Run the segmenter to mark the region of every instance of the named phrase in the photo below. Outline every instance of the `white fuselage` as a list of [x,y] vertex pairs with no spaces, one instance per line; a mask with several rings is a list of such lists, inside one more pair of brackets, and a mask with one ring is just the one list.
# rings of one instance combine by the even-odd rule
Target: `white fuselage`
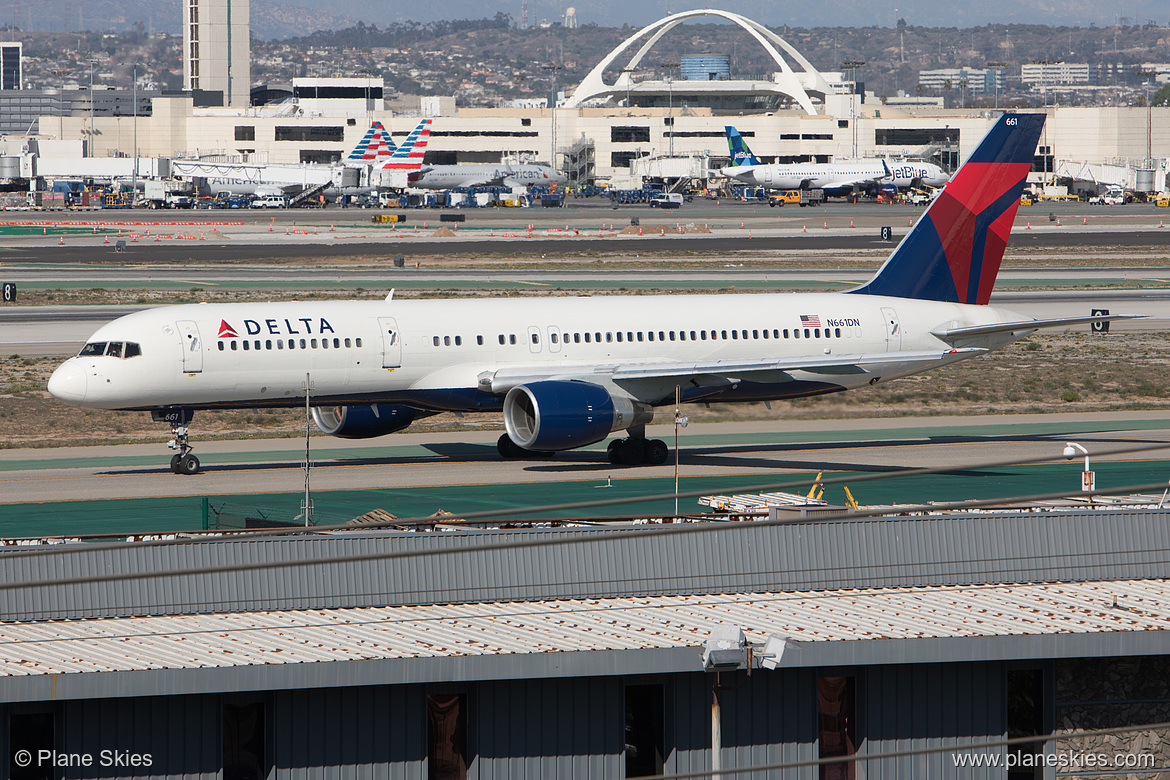
[[[497,407],[508,388],[526,380],[568,377],[615,387],[646,404],[670,403],[680,380],[686,392],[707,386],[717,400],[765,400],[841,390],[933,368],[974,353],[959,354],[930,331],[1021,320],[1020,315],[990,307],[839,293],[396,301],[351,301],[174,305],[135,313],[108,323],[91,336],[88,351],[103,343],[134,343],[141,354],[130,357],[82,354],[65,362],[49,380],[52,395],[77,405],[107,409],[214,408],[302,405],[307,374],[316,404],[402,403],[430,410],[489,410]],[[742,384],[733,365],[772,358],[779,364],[837,356],[847,369],[743,371]],[[1020,336],[996,333],[958,346],[998,348]],[[898,355],[938,352],[938,360],[901,361]],[[707,365],[693,377],[679,380],[679,366]],[[642,377],[614,380],[615,371],[645,368]],[[712,363],[729,366],[726,373],[709,368]]]
[[938,166],[931,163],[909,162],[890,164],[888,170],[879,159],[858,162],[744,165],[722,168],[723,174],[748,184],[773,189],[816,189],[843,190],[878,182],[892,184],[903,189],[920,182],[933,187],[942,187],[950,178]]
[[551,167],[531,164],[514,165],[467,164],[463,165],[441,165],[425,168],[410,179],[409,186],[422,189],[440,190],[482,186],[503,186],[512,188],[559,184],[566,182],[564,176]]

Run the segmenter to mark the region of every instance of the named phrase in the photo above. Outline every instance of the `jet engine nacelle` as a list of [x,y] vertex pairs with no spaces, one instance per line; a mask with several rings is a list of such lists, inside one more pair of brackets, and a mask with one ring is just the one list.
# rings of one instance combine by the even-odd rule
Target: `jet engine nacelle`
[[504,422],[509,438],[522,449],[541,451],[558,451],[585,446],[603,440],[610,432],[649,422],[653,415],[649,406],[624,396],[611,394],[606,388],[589,382],[548,380],[514,387],[507,392],[503,407]]
[[315,407],[311,411],[314,422],[323,433],[340,438],[355,439],[372,438],[392,433],[406,428],[417,418],[426,415],[408,406],[379,404],[375,405]]

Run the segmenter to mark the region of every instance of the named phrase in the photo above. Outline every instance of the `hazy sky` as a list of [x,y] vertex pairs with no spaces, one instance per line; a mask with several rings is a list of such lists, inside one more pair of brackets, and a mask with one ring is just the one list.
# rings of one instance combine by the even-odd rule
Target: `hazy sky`
[[[742,14],[770,26],[786,24],[797,26],[893,26],[899,16],[914,25],[967,27],[996,23],[1029,23],[1102,27],[1116,24],[1120,17],[1127,17],[1129,24],[1144,24],[1151,19],[1161,26],[1170,26],[1170,2],[1166,0],[1121,0],[1115,3],[1098,0],[967,0],[959,3],[934,0],[805,0],[798,2],[775,0],[727,0],[707,4],[635,0],[617,4],[609,0],[568,0],[560,4],[542,0],[529,0],[529,20],[559,21],[567,6],[574,5],[579,23],[593,22],[608,26],[643,26],[670,13],[695,8],[715,7]],[[519,20],[523,1],[477,3],[470,0],[447,0],[440,4],[419,4],[393,0],[388,3],[372,4],[367,0],[332,0],[331,8],[362,19],[380,15],[387,19],[479,18],[502,10]],[[307,5],[311,0],[283,0]]]
[[[619,4],[610,0],[528,0],[529,22],[559,22],[571,3],[575,8],[578,24],[642,27],[673,12],[695,8],[715,7],[739,13],[770,26],[819,27],[823,26],[862,27],[874,25],[892,28],[900,16],[913,26],[965,28],[1000,23],[1109,27],[1119,22],[1142,25],[1150,21],[1170,27],[1170,0],[1028,0],[962,0],[772,0],[716,0],[685,3],[677,0],[627,0]],[[523,0],[445,0],[437,4],[389,0],[251,0],[253,23],[262,15],[278,21],[284,30],[309,31],[319,25],[344,28],[360,21],[381,26],[397,21],[482,18],[503,12],[520,21]],[[115,23],[121,30],[139,20],[152,29],[180,30],[181,0],[21,0],[19,26],[38,31],[76,30],[80,21],[87,30]],[[15,19],[15,0],[0,0],[0,24]],[[310,9],[302,24],[315,26],[306,30],[297,26],[294,6]]]

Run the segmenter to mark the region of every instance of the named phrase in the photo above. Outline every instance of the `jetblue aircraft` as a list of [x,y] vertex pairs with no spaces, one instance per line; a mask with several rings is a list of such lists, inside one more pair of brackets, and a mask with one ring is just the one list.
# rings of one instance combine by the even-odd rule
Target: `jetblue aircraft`
[[755,157],[735,127],[725,126],[731,158],[731,165],[720,169],[722,175],[736,179],[750,185],[776,189],[823,189],[828,194],[841,195],[848,194],[856,188],[866,188],[879,184],[885,185],[892,184],[901,189],[923,185],[941,188],[950,177],[934,163],[900,161],[891,166],[884,160],[863,160],[821,163],[763,164]]
[[664,463],[668,445],[644,436],[655,407],[673,405],[677,387],[684,401],[759,401],[825,394],[873,385],[988,353],[1043,328],[1122,318],[1127,315],[1039,320],[987,305],[1044,122],[1043,114],[1004,114],[868,284],[840,293],[620,296],[463,300],[361,301],[199,304],[162,307],[130,314],[100,328],[79,353],[56,369],[47,386],[54,397],[82,407],[147,411],[173,427],[172,471],[191,475],[200,469],[189,442],[188,425],[195,409],[303,406],[308,376],[313,418],[324,433],[347,438],[376,437],[406,428],[413,420],[443,411],[501,411],[506,430],[497,443],[503,457],[535,457],[594,444],[623,429],[627,435],[610,443],[607,456],[615,463]]

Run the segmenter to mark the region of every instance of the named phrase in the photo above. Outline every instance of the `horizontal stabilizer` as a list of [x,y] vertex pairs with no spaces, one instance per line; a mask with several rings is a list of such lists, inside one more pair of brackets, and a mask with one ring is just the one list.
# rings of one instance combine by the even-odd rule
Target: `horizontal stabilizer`
[[1145,318],[1148,315],[1102,315],[1066,318],[1040,319],[957,328],[943,331],[931,331],[933,335],[945,340],[998,333],[1068,326],[1100,322]]

